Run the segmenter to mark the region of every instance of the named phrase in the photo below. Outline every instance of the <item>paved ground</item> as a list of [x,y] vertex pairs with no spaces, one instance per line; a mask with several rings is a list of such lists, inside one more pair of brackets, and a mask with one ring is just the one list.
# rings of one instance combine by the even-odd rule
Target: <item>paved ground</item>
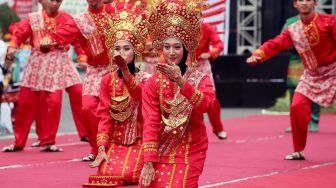
[[[289,161],[283,160],[284,156],[292,151],[291,135],[283,131],[288,127],[289,119],[288,115],[250,115],[241,117],[222,119],[229,133],[229,138],[225,140],[220,140],[211,133],[209,124],[207,123],[209,144],[204,170],[199,180],[200,188],[279,188],[298,187],[313,188],[317,187],[330,188],[336,187],[336,156],[335,143],[336,127],[334,126],[336,114],[322,114],[318,133],[309,133],[305,161]],[[11,188],[15,187],[26,188],[38,188],[42,187],[55,188],[76,188],[87,182],[88,176],[96,173],[96,169],[89,168],[88,163],[80,161],[81,157],[89,151],[88,143],[79,142],[77,135],[72,135],[57,136],[57,145],[63,148],[65,152],[55,153],[40,152],[38,148],[28,147],[35,139],[29,139],[25,150],[21,152],[7,153],[0,152],[0,176],[1,188]],[[0,148],[11,143],[11,140],[1,140]],[[245,111],[239,110],[239,114],[243,115]],[[227,115],[235,111],[231,109]],[[138,186],[130,186],[127,188],[134,188]]]
[[[64,92],[63,97],[62,108],[61,121],[60,126],[58,132],[60,134],[66,134],[75,133],[76,131],[70,107],[69,100],[67,93]],[[253,108],[249,109],[250,108],[223,108],[221,112],[221,118],[224,119],[235,117],[243,117],[248,115],[259,114],[260,114],[261,109],[257,109]],[[13,139],[13,135],[0,135],[0,140],[7,139]],[[33,124],[29,138],[36,138],[34,125]],[[206,120],[207,122],[207,118],[206,116]]]

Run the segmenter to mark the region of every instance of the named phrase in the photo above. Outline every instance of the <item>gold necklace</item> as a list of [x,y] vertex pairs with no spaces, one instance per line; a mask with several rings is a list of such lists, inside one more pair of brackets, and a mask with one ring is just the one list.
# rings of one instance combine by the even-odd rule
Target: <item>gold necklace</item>
[[113,72],[111,76],[112,76],[112,92],[111,96],[110,113],[112,118],[120,122],[124,122],[126,120],[131,116],[132,112],[132,110],[130,104],[130,100],[128,91],[124,83],[123,86],[123,94],[120,96],[116,96],[116,84],[117,80],[115,76],[115,72]]
[[46,32],[48,32],[55,31],[57,23],[56,24],[56,19],[59,15],[59,13],[56,13],[58,14],[54,17],[49,17],[45,11],[43,11],[44,19],[45,19],[44,21],[44,25]]
[[[160,91],[159,95],[160,99],[160,106],[161,110],[166,112],[168,113],[172,113],[177,114],[181,112],[186,106],[186,105],[182,103],[186,101],[186,98],[177,98],[178,91],[178,86],[174,81],[173,84],[173,95],[172,93],[173,99],[171,100],[166,100],[165,104],[169,105],[172,108],[169,108],[169,109],[165,107],[163,99],[163,86],[164,84],[168,85],[168,80],[166,83],[165,79],[162,79],[162,73],[160,73],[159,76]],[[178,109],[181,108],[182,106],[182,109]]]

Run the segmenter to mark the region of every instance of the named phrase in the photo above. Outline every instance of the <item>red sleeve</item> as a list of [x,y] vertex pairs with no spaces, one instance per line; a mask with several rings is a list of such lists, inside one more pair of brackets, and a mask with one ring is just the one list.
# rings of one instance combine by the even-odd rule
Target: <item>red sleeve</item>
[[336,16],[334,15],[333,15],[330,22],[331,30],[331,34],[333,38],[335,43],[336,43]]
[[135,77],[134,77],[127,83],[125,83],[131,96],[133,100],[138,101],[142,100],[142,91],[144,87],[146,81],[148,80],[149,74],[142,72],[136,73],[142,75],[137,75],[137,78],[139,78],[142,80],[135,80]]
[[220,38],[216,30],[211,26],[207,27],[209,28],[208,32],[210,35],[210,44],[212,47],[209,53],[212,57],[213,60],[215,60],[220,54],[223,50],[224,48],[224,44]]
[[161,126],[161,115],[158,92],[158,85],[156,81],[158,75],[156,75],[147,80],[143,90],[142,107],[142,112],[144,120],[143,131],[144,162],[158,162],[158,137]]
[[205,75],[201,80],[198,86],[198,88],[196,88],[187,82],[185,84],[181,90],[181,94],[185,96],[193,106],[193,111],[200,113],[204,113],[208,110],[208,106],[214,99],[215,101],[215,95],[212,83],[208,75]]
[[[87,63],[87,60],[88,58],[82,45],[81,44],[79,39],[77,38],[71,42],[71,46],[72,44],[74,47],[74,49],[77,55],[77,62],[79,62],[79,63],[83,62]],[[62,11],[59,12],[62,13],[62,23],[60,20],[60,24],[57,26],[56,31],[56,33],[58,28],[61,28],[65,25],[63,24],[68,24],[72,23],[73,19],[73,17],[67,13]],[[74,26],[73,24],[72,26]]]
[[75,51],[77,55],[77,63],[87,63],[88,59],[88,57],[85,52],[85,51],[82,46],[79,40],[75,40],[72,44],[74,47]]
[[132,76],[130,80],[127,82],[124,81],[125,84],[129,92],[129,93],[133,100],[137,101],[141,100],[142,93],[142,89],[143,85],[140,81],[140,83],[137,83],[134,76]]
[[73,18],[71,18],[64,24],[60,24],[62,25],[57,26],[56,31],[52,32],[49,33],[50,36],[52,40],[56,41],[59,45],[64,45],[75,42],[75,40],[81,40],[82,35]]
[[282,51],[286,50],[293,47],[293,45],[288,28],[281,33],[281,34],[270,40],[266,42],[253,53],[253,55],[261,57],[263,62],[267,60],[276,55]]
[[110,113],[110,99],[111,89],[110,85],[111,81],[111,75],[109,74],[107,75],[106,75],[102,78],[99,96],[99,102],[97,110],[97,114],[100,119],[98,127],[97,139],[97,143],[98,147],[104,145],[106,147],[110,140],[111,139],[113,122]]
[[9,47],[17,48],[19,46],[23,43],[30,37],[32,36],[32,30],[31,28],[29,18],[25,19],[20,22],[18,27],[16,31],[9,44]]
[[140,101],[142,98],[142,89],[144,85],[144,83],[138,83],[134,89],[130,90],[130,94],[133,100],[134,99],[136,101]]

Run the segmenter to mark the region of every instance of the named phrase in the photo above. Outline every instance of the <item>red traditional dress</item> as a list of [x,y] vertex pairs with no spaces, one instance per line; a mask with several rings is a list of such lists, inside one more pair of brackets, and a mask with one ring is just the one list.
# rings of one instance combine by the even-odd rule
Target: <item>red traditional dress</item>
[[[19,26],[10,42],[9,47],[16,48],[30,37],[32,38],[31,42],[33,46],[32,52],[25,70],[21,85],[18,107],[16,115],[15,136],[15,146],[22,149],[25,145],[32,122],[35,118],[40,139],[41,139],[41,145],[51,145],[55,144],[55,139],[60,119],[62,90],[66,88],[71,88],[72,92],[71,105],[73,111],[81,109],[81,101],[79,97],[81,89],[81,81],[80,77],[67,53],[68,46],[57,46],[47,53],[42,53],[39,49],[40,40],[49,32],[55,30],[56,26],[70,19],[70,15],[64,12],[59,12],[54,15],[49,15],[44,11],[29,14],[29,18],[22,21]],[[77,53],[83,53],[77,43]],[[75,120],[81,121],[79,116],[74,116]],[[80,123],[77,124],[80,131]]]
[[49,33],[50,37],[60,45],[68,44],[74,41],[78,40],[84,50],[86,55],[79,56],[79,61],[88,63],[83,86],[82,101],[83,102],[82,111],[86,129],[91,147],[92,147],[91,152],[93,155],[97,155],[97,151],[96,136],[98,128],[99,119],[97,115],[97,108],[99,101],[98,97],[101,79],[104,75],[108,73],[108,68],[109,60],[108,51],[105,45],[105,35],[104,31],[108,28],[108,19],[112,10],[112,6],[109,4],[104,4],[98,9],[92,9],[90,6],[87,11],[69,20],[67,23],[57,27],[56,31]]
[[104,161],[99,167],[97,175],[91,176],[89,178],[89,183],[84,187],[105,187],[110,184],[116,186],[131,184],[137,184],[141,169],[143,164],[142,131],[143,120],[141,110],[142,90],[145,82],[149,76],[148,74],[141,72],[137,73],[130,83],[126,83],[118,75],[116,70],[114,72],[103,77],[100,90],[100,102],[98,108],[98,114],[100,120],[97,138],[98,147],[104,145],[106,150],[109,161],[109,165]]
[[303,151],[306,144],[307,131],[310,118],[312,101],[322,106],[327,106],[336,103],[336,16],[316,13],[314,13],[308,20],[304,22],[300,20],[290,25],[278,36],[262,45],[254,54],[255,55],[261,57],[263,62],[280,52],[294,46],[298,53],[304,65],[304,73],[299,82],[294,95],[290,113],[291,119],[291,124],[293,133],[294,151]]
[[[211,55],[211,60],[213,61],[219,56],[221,51],[223,51],[224,47],[224,45],[219,36],[217,32],[211,25],[204,23],[202,23],[202,35],[198,49],[196,51],[196,57],[198,57],[199,58],[202,53],[207,53]],[[224,131],[223,125],[221,121],[220,115],[221,109],[220,103],[216,97],[214,101],[209,105],[209,108],[207,113],[209,117],[210,122],[213,128],[213,133],[218,133]],[[213,77],[212,69],[211,64],[209,59],[198,59],[197,62],[196,69],[201,72],[209,76],[215,89],[215,85]]]
[[144,131],[143,135],[144,149],[144,158],[145,162],[153,162],[156,170],[155,181],[151,183],[151,187],[196,187],[198,178],[202,171],[208,145],[208,141],[203,116],[207,109],[209,104],[214,98],[213,86],[209,77],[194,69],[189,69],[184,76],[187,81],[183,88],[179,88],[176,83],[169,80],[165,75],[158,73],[147,81],[143,94],[143,101]]
[[[141,110],[142,89],[146,81],[150,75],[141,71],[137,73],[129,79],[125,81],[120,70],[116,70],[105,76],[104,76],[101,83],[98,110],[98,115],[100,118],[97,137],[97,143],[98,147],[104,146],[109,162],[103,161],[99,166],[97,175],[89,176],[89,183],[83,185],[85,187],[109,187],[133,184],[137,184],[143,164],[142,130],[143,120]],[[114,49],[109,51],[111,58],[115,50],[114,45],[120,41],[126,41],[131,45],[133,50],[136,55],[143,53],[145,41],[148,33],[146,28],[147,24],[145,14],[137,8],[142,5],[138,3],[121,9],[115,8],[116,14],[112,14],[110,21],[110,28],[106,30],[106,37],[107,41],[106,46],[110,49]],[[134,62],[128,63],[129,71],[135,70],[135,66]],[[124,27],[125,21],[128,27]],[[121,49],[119,53],[124,53]]]
[[[204,123],[203,114],[207,111],[209,104],[213,101],[215,96],[213,86],[209,76],[198,71],[193,67],[189,67],[183,76],[186,81],[183,87],[179,87],[177,83],[173,82],[165,75],[161,73],[157,73],[147,81],[143,93],[143,104],[142,109],[144,121],[143,136],[144,162],[153,162],[155,172],[155,180],[151,182],[150,187],[156,188],[160,187],[179,188],[183,187],[190,188],[194,188],[198,187],[198,179],[202,172],[206,155],[208,144],[208,140],[206,130]],[[201,37],[201,12],[203,5],[201,1],[166,0],[168,1],[154,2],[152,14],[149,19],[149,31],[154,47],[162,50],[162,42],[168,38],[177,38],[181,40],[184,46],[189,52],[189,62],[178,62],[193,66],[195,64],[196,56],[195,52]]]

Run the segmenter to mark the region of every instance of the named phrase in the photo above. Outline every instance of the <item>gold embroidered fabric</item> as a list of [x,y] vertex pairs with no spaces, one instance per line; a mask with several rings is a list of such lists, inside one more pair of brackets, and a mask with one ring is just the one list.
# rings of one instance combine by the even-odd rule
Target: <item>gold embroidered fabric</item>
[[109,56],[112,57],[115,43],[120,40],[124,40],[131,43],[136,54],[140,56],[143,52],[145,48],[145,44],[147,37],[148,33],[146,15],[146,11],[142,10],[142,5],[140,1],[138,1],[133,4],[131,3],[124,3],[122,10],[119,5],[118,7],[116,2],[111,3],[114,8],[114,13],[110,14],[113,16],[108,19],[109,26],[105,33],[106,33],[106,45],[109,50],[110,48]]
[[256,49],[254,53],[255,54],[259,55],[262,59],[262,62],[266,57],[266,56],[263,50],[259,49]]
[[130,103],[130,97],[127,89],[124,84],[123,87],[123,94],[119,96],[116,96],[116,84],[117,80],[115,74],[115,72],[113,72],[112,75],[112,91],[110,109],[111,107],[110,113],[112,118],[120,122],[124,122],[125,121],[131,116],[132,110]]
[[144,142],[143,144],[144,152],[157,152],[158,148],[158,143],[156,142]]
[[107,30],[109,26],[108,20],[110,17],[110,16],[105,10],[105,4],[101,12],[95,14],[90,12],[89,13],[89,14],[93,20],[95,24],[99,34],[101,35],[105,35],[106,28]]
[[[112,142],[117,144],[126,145],[130,145],[134,144],[139,137],[141,137],[142,133],[141,131],[142,129],[138,121],[138,118],[140,110],[140,101],[134,101],[129,92],[128,88],[122,79],[118,77],[117,72],[115,71],[111,73],[112,78],[111,79],[111,85],[110,110],[110,114],[113,121],[113,129]],[[130,82],[137,82],[134,80],[139,80],[141,83],[144,78],[142,74],[137,73],[135,77]]]
[[[184,135],[190,119],[193,107],[194,106],[200,105],[203,99],[203,95],[200,91],[196,90],[194,96],[194,100],[191,102],[185,97],[180,93],[180,89],[175,83],[173,88],[167,86],[169,81],[163,79],[163,75],[161,73],[158,78],[159,90],[159,97],[161,112],[161,118],[163,127],[160,133],[159,147],[158,151],[164,155],[169,155],[178,144],[181,140]],[[188,69],[184,76],[189,83],[197,89],[200,82],[204,75],[194,69]],[[171,96],[173,97],[168,97],[168,95]]]
[[97,135],[97,140],[96,138],[97,142],[98,145],[108,143],[110,140],[110,136],[108,134],[100,133],[98,134]]
[[314,46],[318,44],[320,40],[319,32],[315,23],[317,18],[317,14],[318,15],[317,13],[314,18],[310,23],[306,24],[304,24],[303,29],[306,36],[310,45],[310,46]]
[[203,0],[153,0],[149,2],[149,6],[151,10],[151,15],[148,21],[150,25],[149,28],[149,32],[155,48],[161,49],[161,45],[163,40],[170,37],[177,38],[181,39],[184,43],[185,46],[190,53],[192,64],[196,59],[194,51],[198,48],[200,37],[201,39],[201,24],[202,20],[201,13],[204,8],[205,8],[205,4]]

